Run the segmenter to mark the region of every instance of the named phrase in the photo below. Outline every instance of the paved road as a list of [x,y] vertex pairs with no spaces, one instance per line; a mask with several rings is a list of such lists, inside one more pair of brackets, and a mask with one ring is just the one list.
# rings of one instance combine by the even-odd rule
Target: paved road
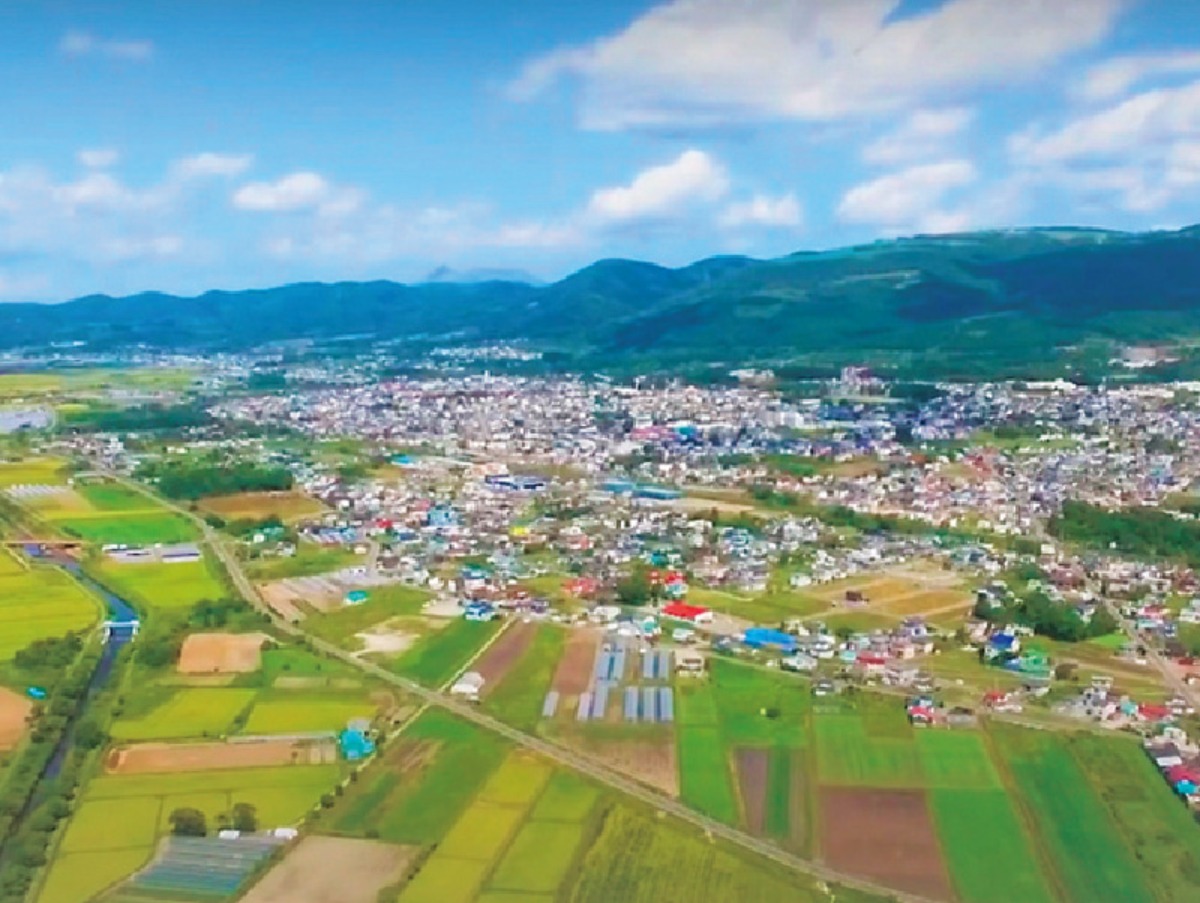
[[698,813],[680,802],[639,783],[600,760],[523,732],[484,713],[480,709],[393,673],[372,662],[362,660],[343,649],[306,633],[301,627],[281,619],[267,606],[227,545],[212,527],[193,513],[155,496],[142,486],[115,473],[105,474],[153,498],[194,521],[203,532],[205,542],[221,560],[238,591],[254,606],[269,617],[280,631],[304,640],[314,649],[353,666],[388,684],[404,691],[428,706],[436,706],[503,737],[516,745],[535,752],[560,765],[579,772],[619,792],[701,829],[710,836],[722,839],[783,866],[832,884],[838,884],[906,903],[934,903],[926,897],[898,892],[790,853],[767,841]]
[[1160,673],[1167,684],[1192,707],[1200,711],[1200,696],[1193,687],[1189,685],[1159,652],[1152,641],[1141,637],[1134,626],[1109,599],[1104,599],[1104,604],[1130,640],[1135,646],[1144,648],[1148,659]]

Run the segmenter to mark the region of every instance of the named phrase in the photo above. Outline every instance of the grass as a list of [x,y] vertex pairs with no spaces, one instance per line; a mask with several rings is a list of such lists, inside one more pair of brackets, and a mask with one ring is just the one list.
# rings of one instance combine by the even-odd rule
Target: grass
[[768,781],[764,825],[767,835],[780,840],[788,840],[791,836],[791,812],[793,785],[793,769],[803,766],[803,762],[797,762],[798,753],[786,747],[778,747],[771,750],[768,767]]
[[1045,846],[1071,899],[1083,903],[1097,903],[1151,899],[1155,898],[1138,867],[1136,859],[1119,832],[1104,802],[1099,798],[1061,736],[1043,731],[1026,730],[998,723],[991,728],[1001,756],[1032,815],[1040,842]]
[[159,510],[147,510],[140,512],[102,513],[84,516],[74,515],[55,520],[55,525],[64,533],[87,542],[140,546],[160,543],[167,544],[191,541],[198,537],[198,530],[189,520],[175,513]]
[[1068,740],[1070,751],[1111,813],[1128,847],[1142,867],[1144,877],[1162,900],[1200,900],[1200,834],[1186,808],[1174,795],[1140,748],[1132,742],[1089,735],[1075,735]]
[[513,665],[498,685],[494,686],[485,698],[483,705],[484,710],[503,721],[523,730],[533,731],[540,719],[543,702],[552,682],[556,667],[563,652],[566,637],[564,631],[555,625],[543,624],[538,627],[530,645],[521,659]]
[[135,872],[151,858],[153,850],[149,848],[133,848],[129,849],[90,852],[62,853],[54,858],[38,898],[39,903],[88,903],[96,898],[104,890]]
[[705,814],[729,824],[739,823],[738,807],[733,787],[731,770],[727,752],[718,728],[697,726],[680,726],[677,735],[681,797],[688,805]]
[[116,720],[110,730],[115,739],[126,741],[144,741],[222,736],[229,732],[240,715],[255,701],[255,690],[228,688],[181,688],[173,691],[167,699],[147,712],[136,717],[125,716]]
[[64,836],[61,849],[65,852],[78,852],[152,846],[156,837],[161,805],[157,797],[132,797],[94,800],[80,807]]
[[360,695],[300,693],[286,692],[264,694],[255,701],[242,732],[248,734],[287,734],[342,730],[351,719],[363,717],[370,718],[376,714],[376,707]]
[[105,481],[103,482],[87,482],[77,485],[76,490],[89,504],[95,511],[110,512],[140,512],[155,504],[145,495],[121,484]]
[[216,574],[213,563],[206,559],[194,562],[120,564],[105,557],[96,567],[97,578],[105,585],[143,610],[187,609],[202,600],[217,600],[227,597],[229,593]]
[[102,604],[68,574],[56,568],[33,567],[25,568],[10,554],[3,555],[3,569],[0,573],[0,661],[9,660],[19,651],[39,639],[61,636],[73,631],[83,631],[97,623],[103,609]]
[[367,601],[356,605],[345,605],[330,613],[315,613],[306,619],[305,624],[310,632],[328,641],[355,648],[359,645],[357,641],[348,643],[355,635],[394,617],[418,615],[431,593],[420,589],[398,585],[369,588]]
[[265,558],[248,561],[245,569],[251,578],[257,581],[271,581],[297,577],[314,576],[342,569],[363,562],[363,557],[346,548],[321,546],[310,542],[300,542],[294,556],[282,558]]
[[369,831],[390,842],[421,845],[433,843],[442,837],[504,759],[507,752],[506,744],[494,735],[438,710],[429,710],[420,716],[404,733],[404,740],[435,744],[438,750],[429,765],[419,772],[402,771],[394,757],[402,745],[402,740],[393,741],[379,761],[348,791],[345,799],[333,813],[332,828],[335,832],[363,836]]
[[440,686],[450,680],[499,629],[500,621],[474,622],[456,618],[445,627],[423,638],[389,665],[395,673],[429,686]]
[[577,849],[583,844],[585,834],[583,825],[568,825],[552,822],[542,822],[534,820],[524,824],[488,882],[491,889],[537,893],[553,894],[564,883],[574,862]]
[[930,805],[953,884],[964,903],[1009,903],[1015,899],[1025,903],[1051,903],[1055,898],[1045,877],[1036,866],[1036,859],[1028,837],[1006,792],[998,787],[984,790],[938,789],[930,793]]

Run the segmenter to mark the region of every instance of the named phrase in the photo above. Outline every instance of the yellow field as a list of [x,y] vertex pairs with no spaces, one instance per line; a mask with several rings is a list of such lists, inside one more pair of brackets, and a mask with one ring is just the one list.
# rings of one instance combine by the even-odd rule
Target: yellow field
[[[893,616],[897,618],[941,612],[958,608],[967,608],[972,602],[972,595],[955,573],[929,567],[911,567],[848,578],[805,589],[804,592],[828,605],[853,611],[862,611]],[[845,602],[846,593],[851,591],[861,592],[866,600],[861,606]]]
[[[0,463],[0,489],[18,485],[67,485],[66,461],[56,458],[40,458],[11,463]],[[0,380],[6,378],[0,375]]]
[[262,492],[258,493],[244,493],[205,499],[200,505],[201,510],[218,516],[228,521],[245,520],[263,520],[274,516],[286,522],[320,514],[326,508],[317,500],[298,492]]

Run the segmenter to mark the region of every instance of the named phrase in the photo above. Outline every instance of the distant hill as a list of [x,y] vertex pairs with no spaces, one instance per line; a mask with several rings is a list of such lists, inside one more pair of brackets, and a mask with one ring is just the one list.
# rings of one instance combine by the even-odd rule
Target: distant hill
[[1200,334],[1200,226],[1179,231],[1136,234],[1073,228],[1017,230],[909,238],[763,261],[740,257],[716,257],[677,270],[630,260],[601,260],[555,283],[541,286],[513,279],[456,280],[448,277],[414,286],[385,282],[292,285],[266,290],[211,292],[192,299],[152,293],[120,298],[93,296],[58,305],[14,304],[0,306],[0,346],[13,347],[79,339],[99,348],[135,344],[177,348],[244,348],[276,340],[368,334],[382,338],[405,337],[438,341],[522,339],[534,346],[560,351],[589,366],[623,362],[671,363],[858,359],[885,363],[915,359],[950,370],[1052,360],[1067,346],[1098,342],[1153,342]]

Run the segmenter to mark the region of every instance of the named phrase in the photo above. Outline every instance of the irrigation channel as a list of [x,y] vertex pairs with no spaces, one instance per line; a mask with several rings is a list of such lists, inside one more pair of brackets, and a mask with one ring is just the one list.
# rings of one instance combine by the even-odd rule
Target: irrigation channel
[[14,818],[7,837],[0,837],[0,864],[3,863],[7,839],[16,835],[27,817],[45,800],[54,780],[58,778],[74,745],[77,725],[88,711],[91,702],[111,677],[120,651],[136,636],[139,626],[138,615],[133,607],[83,572],[80,565],[62,552],[35,545],[27,545],[23,550],[32,558],[52,563],[69,572],[77,581],[103,600],[108,615],[104,625],[104,648],[90,677],[85,695],[70,715],[62,732],[26,803]]

